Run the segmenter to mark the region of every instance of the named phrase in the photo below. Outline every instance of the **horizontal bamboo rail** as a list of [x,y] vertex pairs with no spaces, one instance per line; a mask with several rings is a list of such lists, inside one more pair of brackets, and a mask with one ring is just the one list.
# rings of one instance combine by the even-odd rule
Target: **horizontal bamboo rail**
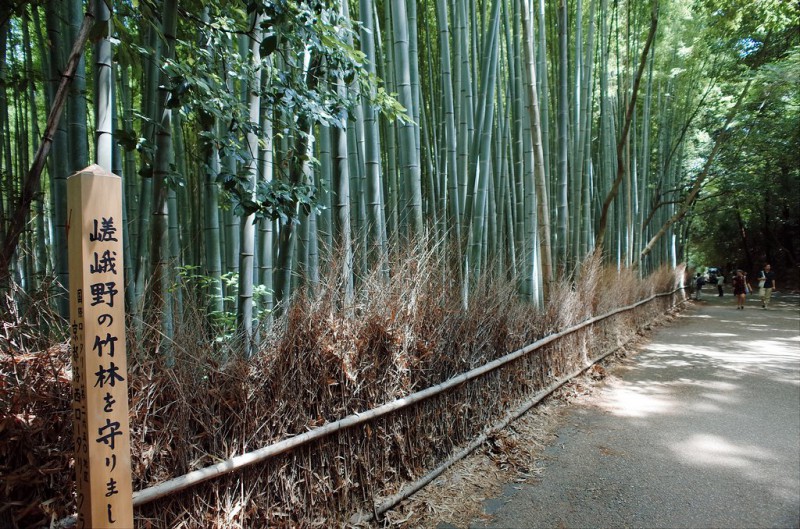
[[[407,485],[397,493],[386,498],[373,508],[373,512],[358,521],[370,521],[380,516],[427,485],[454,464],[467,456],[488,440],[490,436],[502,430],[526,413],[533,407],[569,381],[578,376],[602,360],[618,351],[619,347],[600,355],[583,366],[558,380],[534,395],[515,410],[511,411],[502,419],[489,428],[460,451],[456,453],[426,475]],[[645,303],[659,296],[671,295],[682,288],[669,293],[660,294],[643,301]],[[616,314],[616,311],[604,317]],[[641,303],[631,306],[636,307]]]
[[[670,296],[685,288],[681,287],[672,291],[656,294],[631,305],[621,307],[603,315],[593,317],[571,327],[541,339],[509,354],[436,385],[364,412],[349,415],[342,419],[251,452],[233,457],[227,460],[183,475],[133,493],[133,506],[137,507],[178,492],[204,482],[266,460],[337,432],[367,422],[428,399],[495,370],[561,338],[605,319],[636,308],[650,302],[659,297]],[[536,404],[537,400],[525,410]],[[381,505],[388,504],[389,499]],[[477,439],[469,445],[477,443]],[[557,384],[563,384],[566,380]]]

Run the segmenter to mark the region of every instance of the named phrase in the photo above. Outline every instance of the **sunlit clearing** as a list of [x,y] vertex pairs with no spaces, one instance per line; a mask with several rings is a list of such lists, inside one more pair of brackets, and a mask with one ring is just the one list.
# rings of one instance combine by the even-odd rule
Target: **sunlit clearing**
[[696,434],[686,440],[678,443],[671,447],[676,457],[687,464],[699,467],[706,467],[721,466],[749,471],[755,475],[759,474],[759,464],[777,459],[776,455],[761,447],[753,445],[744,445],[738,446],[733,444],[721,437],[709,434]]

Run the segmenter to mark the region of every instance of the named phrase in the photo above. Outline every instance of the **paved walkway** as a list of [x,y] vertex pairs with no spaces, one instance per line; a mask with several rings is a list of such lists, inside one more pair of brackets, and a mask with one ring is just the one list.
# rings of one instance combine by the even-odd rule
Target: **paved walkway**
[[498,528],[595,528],[604,527],[679,528],[796,528],[800,526],[800,296],[778,294],[769,310],[763,310],[755,298],[749,300],[744,311],[736,310],[733,298],[728,291],[722,298],[708,296],[685,311],[677,321],[657,331],[643,350],[618,368],[593,403],[575,406],[557,432],[558,440],[545,451],[541,481],[530,485],[509,484],[502,497],[486,503],[495,518],[487,524],[471,526]]

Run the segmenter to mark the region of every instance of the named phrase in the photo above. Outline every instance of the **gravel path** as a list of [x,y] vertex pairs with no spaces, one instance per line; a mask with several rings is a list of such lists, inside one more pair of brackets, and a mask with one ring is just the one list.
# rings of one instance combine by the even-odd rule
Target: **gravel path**
[[721,298],[709,296],[684,312],[673,324],[658,330],[640,352],[610,371],[608,382],[589,401],[570,407],[555,443],[545,450],[540,481],[532,484],[509,484],[501,497],[485,502],[485,510],[493,518],[470,526],[474,528],[581,528],[614,527],[671,528],[800,528],[800,296],[777,294],[767,311],[753,298],[744,311],[737,310],[729,292]]

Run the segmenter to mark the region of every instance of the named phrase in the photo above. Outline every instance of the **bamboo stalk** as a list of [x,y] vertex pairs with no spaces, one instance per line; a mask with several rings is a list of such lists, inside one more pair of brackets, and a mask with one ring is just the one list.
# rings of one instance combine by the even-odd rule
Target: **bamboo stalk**
[[608,313],[588,319],[583,322],[537,341],[523,348],[436,385],[364,412],[352,414],[344,418],[307,432],[278,442],[268,446],[186,474],[133,493],[133,506],[137,507],[253,464],[259,463],[339,431],[370,421],[440,394],[497,369],[563,337],[620,313],[632,310],[659,297],[673,295],[685,287],[681,287],[672,291],[653,295],[634,304],[618,308]]

